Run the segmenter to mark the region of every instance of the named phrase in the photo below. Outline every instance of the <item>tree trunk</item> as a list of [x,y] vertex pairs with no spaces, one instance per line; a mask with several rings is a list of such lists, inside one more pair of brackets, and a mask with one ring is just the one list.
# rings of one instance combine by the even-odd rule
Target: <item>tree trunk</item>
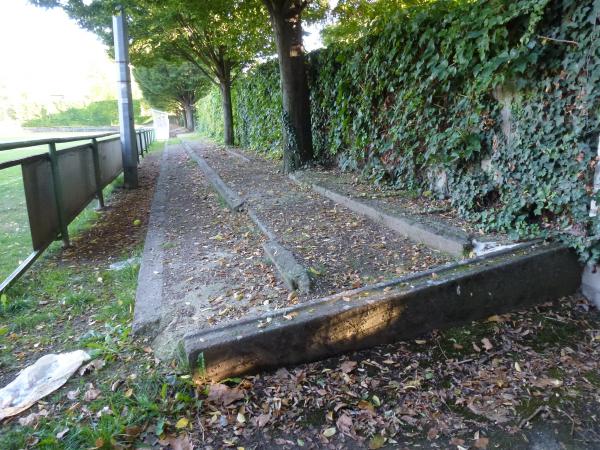
[[227,145],[234,145],[234,140],[233,115],[232,110],[231,85],[231,79],[221,79],[219,81],[221,92],[223,111],[224,133],[224,143]]
[[267,7],[270,14],[278,52],[281,82],[283,110],[284,168],[285,173],[292,172],[311,160],[313,156],[310,104],[310,97],[302,41],[301,8],[294,6],[295,1],[272,1]]
[[195,105],[187,103],[185,104],[184,105],[184,118],[185,126],[191,133],[195,130],[194,107],[194,106]]

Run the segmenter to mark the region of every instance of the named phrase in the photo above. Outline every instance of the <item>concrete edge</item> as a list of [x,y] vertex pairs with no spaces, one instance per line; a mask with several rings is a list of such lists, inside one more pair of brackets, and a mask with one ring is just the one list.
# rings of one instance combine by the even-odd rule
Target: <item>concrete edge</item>
[[165,171],[165,167],[168,155],[168,141],[165,145],[161,159],[159,176],[156,185],[150,212],[150,217],[139,270],[132,326],[132,332],[136,335],[148,335],[152,337],[158,334],[162,311],[163,282],[164,224],[166,220],[165,210],[166,200],[166,190],[162,187],[167,185]]
[[[292,253],[277,242],[275,234],[260,220],[255,211],[247,207],[246,209],[249,217],[259,229],[267,238],[269,241],[263,244],[263,249],[270,260],[276,268],[281,278],[288,288],[293,291],[296,290],[302,293],[306,293],[310,292],[311,285],[307,270],[299,263],[295,259]],[[224,182],[213,168],[200,156],[187,145],[183,144],[186,151],[191,158],[195,160],[208,179],[211,184],[232,210],[236,211],[240,211],[245,202]]]
[[311,361],[413,337],[438,328],[450,327],[574,293],[579,288],[582,268],[573,252],[565,246],[552,244],[526,246],[519,249],[448,265],[435,272],[431,270],[377,285],[346,292],[260,316],[221,326],[202,332],[186,335],[183,340],[183,347],[192,369],[202,354],[207,378],[216,379]]
[[198,165],[207,178],[210,183],[232,211],[240,211],[244,204],[244,200],[240,197],[232,190],[231,190],[212,167],[200,156],[189,147],[188,143],[182,140],[182,143],[187,153]]
[[246,162],[251,162],[251,159],[235,150],[233,148],[225,147],[226,151],[231,155]]
[[356,213],[366,217],[412,240],[423,244],[429,247],[449,254],[456,257],[462,258],[469,254],[473,248],[470,236],[462,231],[449,225],[439,224],[435,226],[427,221],[406,215],[393,215],[382,211],[361,201],[356,200],[315,183],[303,181],[298,173],[291,173],[288,178],[299,184],[308,186],[321,195],[347,208]]
[[261,232],[267,237],[268,241],[262,245],[265,253],[277,270],[280,277],[289,289],[293,291],[297,290],[302,293],[309,293],[311,289],[311,280],[306,269],[301,264],[297,262],[292,252],[284,248],[278,241],[274,233],[262,222],[253,209],[247,207],[247,214]]
[[283,247],[276,241],[271,240],[263,244],[263,249],[275,266],[281,277],[284,282],[290,290],[302,293],[309,293],[311,289],[311,280],[305,268],[296,261],[292,253]]

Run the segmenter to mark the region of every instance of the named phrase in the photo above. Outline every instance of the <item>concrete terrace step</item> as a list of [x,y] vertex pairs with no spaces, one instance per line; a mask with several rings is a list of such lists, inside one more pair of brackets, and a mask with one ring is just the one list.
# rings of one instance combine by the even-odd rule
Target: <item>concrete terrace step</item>
[[385,210],[343,194],[321,184],[314,182],[301,171],[289,175],[290,179],[300,184],[308,185],[316,192],[356,213],[364,216],[416,242],[421,243],[431,248],[445,252],[457,258],[462,258],[473,255],[479,256],[514,247],[516,244],[500,244],[493,241],[477,239],[459,228],[441,221],[433,220],[411,214],[405,212],[401,213]]
[[216,379],[322,359],[348,351],[353,351],[420,335],[437,328],[444,328],[572,294],[578,289],[581,278],[581,267],[575,254],[564,246],[553,244],[526,244],[515,250],[500,252],[494,255],[451,264],[389,282],[341,293],[277,312],[187,335],[183,338],[183,349],[191,368],[197,368],[200,361],[207,377]]

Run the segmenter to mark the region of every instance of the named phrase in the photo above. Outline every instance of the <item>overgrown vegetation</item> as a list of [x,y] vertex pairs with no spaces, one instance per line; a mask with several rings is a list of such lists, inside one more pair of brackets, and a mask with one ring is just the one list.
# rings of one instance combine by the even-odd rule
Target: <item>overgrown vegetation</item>
[[[368,24],[372,32],[354,43],[338,43],[310,55],[313,135],[316,158],[323,163],[335,161],[347,170],[357,170],[376,183],[391,183],[399,188],[450,196],[455,207],[466,217],[479,222],[487,229],[510,231],[521,236],[557,235],[578,250],[583,259],[599,259],[598,220],[588,218],[600,118],[599,2],[595,0],[523,0],[512,2],[496,0],[472,2],[438,1],[406,8]],[[247,74],[236,86],[235,106],[242,145],[264,151],[277,151],[282,143],[280,129],[272,124],[280,115],[280,103],[273,101],[279,88],[276,66],[270,62]]]

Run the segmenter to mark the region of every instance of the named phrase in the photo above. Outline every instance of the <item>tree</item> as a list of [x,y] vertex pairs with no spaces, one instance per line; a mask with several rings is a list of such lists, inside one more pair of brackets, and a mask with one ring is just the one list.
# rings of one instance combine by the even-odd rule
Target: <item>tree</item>
[[112,45],[111,28],[111,17],[118,5],[123,6],[127,12],[131,43],[130,50],[132,63],[147,65],[158,59],[169,60],[186,60],[195,65],[206,77],[219,86],[222,95],[225,144],[234,144],[234,130],[231,94],[231,87],[235,78],[249,62],[258,56],[270,54],[271,48],[271,38],[266,25],[268,17],[257,2],[240,0],[205,0],[201,1],[177,0],[107,0],[90,2],[85,0],[29,0],[36,5],[61,7],[84,28],[94,31],[110,46]]
[[342,42],[346,43],[355,41],[367,34],[372,32],[376,32],[373,27],[378,17],[388,17],[400,9],[406,9],[419,6],[429,3],[435,0],[339,0],[337,4],[330,14],[330,20],[333,22],[322,31],[323,39],[326,45],[336,42]]
[[310,103],[310,94],[305,63],[303,42],[302,19],[302,12],[311,4],[310,0],[262,0],[269,14],[277,48],[280,72],[283,108],[284,172],[290,172],[295,170],[312,159],[313,155]]
[[141,89],[145,99],[155,108],[181,112],[184,120],[185,127],[192,132],[195,128],[194,109],[195,103],[206,89],[209,81],[195,66],[188,62],[176,63],[170,63],[163,60],[159,60],[151,66],[146,67],[142,66],[134,68],[133,74]]

